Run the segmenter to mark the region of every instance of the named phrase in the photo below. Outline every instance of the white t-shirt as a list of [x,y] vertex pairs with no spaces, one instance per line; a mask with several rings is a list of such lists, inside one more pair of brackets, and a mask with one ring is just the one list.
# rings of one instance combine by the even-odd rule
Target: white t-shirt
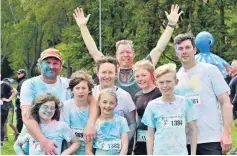
[[[117,101],[118,104],[114,110],[114,113],[120,115],[124,117],[124,115],[132,111],[136,108],[134,103],[132,99],[130,94],[124,90],[118,87],[117,88],[116,92],[117,96],[118,102]],[[98,96],[100,92],[100,85],[95,86],[92,90],[93,97],[94,96]]]
[[27,80],[23,83],[21,88],[20,99],[21,105],[31,105],[35,97],[36,97],[43,93],[50,93],[54,95],[62,102],[66,100],[71,98],[70,91],[68,88],[69,82],[70,80],[66,78],[62,77],[57,77],[57,82],[54,84],[48,84],[42,81],[39,75],[38,77],[34,77]]
[[159,97],[149,102],[145,110],[144,114],[142,118],[142,122],[149,127],[156,129],[154,136],[154,140],[153,155],[188,155],[186,144],[187,146],[186,139],[185,129],[188,123],[198,118],[197,111],[193,103],[188,99],[184,97],[175,95],[175,101],[171,102],[163,102]]
[[[221,95],[221,94],[229,91],[229,88],[223,77],[221,73],[217,67],[213,65],[204,63],[199,63],[192,68],[188,70],[184,70],[182,67],[177,74],[177,77],[179,81],[178,85],[176,87],[175,93],[179,95],[185,96],[192,100],[196,107],[198,111],[199,117],[197,121],[198,134],[198,138],[197,142],[200,143],[216,142],[220,142],[223,134],[223,127],[222,118],[219,101],[218,102],[217,96]],[[188,141],[190,143],[189,138]]]

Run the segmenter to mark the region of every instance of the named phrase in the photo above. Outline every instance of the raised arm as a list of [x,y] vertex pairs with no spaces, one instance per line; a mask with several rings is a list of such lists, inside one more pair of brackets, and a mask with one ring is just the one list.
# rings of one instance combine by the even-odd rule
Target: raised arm
[[174,30],[174,28],[177,23],[179,19],[179,17],[182,13],[182,10],[179,14],[178,12],[179,10],[179,6],[176,4],[177,5],[172,5],[170,14],[169,15],[166,11],[165,13],[167,18],[169,22],[165,30],[159,39],[156,46],[150,53],[151,59],[152,59],[152,63],[155,65],[157,64],[161,55],[165,49],[169,42]]
[[85,43],[90,55],[93,57],[94,61],[96,61],[100,59],[104,56],[98,49],[95,42],[90,33],[87,27],[87,23],[89,19],[90,15],[90,13],[86,18],[84,15],[83,9],[81,8],[76,8],[74,11],[73,15],[79,28],[81,32],[82,37]]

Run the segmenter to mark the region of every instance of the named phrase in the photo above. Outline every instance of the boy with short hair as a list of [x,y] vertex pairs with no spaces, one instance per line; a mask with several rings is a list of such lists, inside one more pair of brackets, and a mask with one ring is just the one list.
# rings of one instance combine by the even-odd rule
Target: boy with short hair
[[156,99],[149,102],[142,119],[143,123],[148,126],[147,136],[146,140],[147,144],[147,154],[150,155],[152,154],[157,155],[176,155],[180,154],[183,155],[187,155],[188,153],[186,146],[186,134],[185,129],[187,125],[192,139],[192,154],[194,155],[196,154],[197,138],[197,132],[195,120],[197,119],[197,113],[195,109],[194,104],[188,99],[184,97],[180,96],[174,95],[174,88],[178,81],[176,78],[176,64],[166,64],[156,69],[155,73],[155,77],[156,83],[162,95],[161,97]]

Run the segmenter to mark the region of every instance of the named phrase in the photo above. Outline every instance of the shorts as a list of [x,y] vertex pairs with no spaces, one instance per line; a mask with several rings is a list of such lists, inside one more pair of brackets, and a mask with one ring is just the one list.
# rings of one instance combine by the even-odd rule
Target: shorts
[[11,124],[13,124],[14,111],[14,107],[10,108],[9,109],[8,117],[6,123]]
[[[196,155],[222,155],[222,150],[220,142],[211,142],[209,143],[205,143],[197,144],[197,148]],[[190,145],[187,145],[188,153],[190,156],[191,154],[191,149]]]

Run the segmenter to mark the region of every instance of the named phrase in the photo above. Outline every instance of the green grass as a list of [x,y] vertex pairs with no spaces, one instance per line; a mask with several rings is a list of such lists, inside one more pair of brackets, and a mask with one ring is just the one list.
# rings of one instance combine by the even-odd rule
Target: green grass
[[[14,142],[14,135],[10,135],[13,134],[13,131],[9,126],[8,124],[8,131],[9,141],[4,141],[4,148],[2,149],[0,154],[3,155],[16,155],[13,148]],[[237,147],[237,132],[234,126],[234,124],[232,124],[232,135],[233,143],[232,147],[234,147],[231,149],[236,149]]]
[[[4,141],[3,143],[4,145],[3,149],[0,150],[0,155],[16,155],[16,154],[13,148],[14,142],[14,137],[13,133],[14,133],[10,126],[8,125],[7,124],[8,128],[8,135],[9,139],[8,141]],[[237,147],[237,131],[235,127],[234,128],[234,123],[232,123],[232,149],[236,149]],[[14,125],[16,125],[16,115],[14,112]],[[13,99],[13,103],[15,104],[15,99]],[[12,87],[16,87],[15,85]]]

